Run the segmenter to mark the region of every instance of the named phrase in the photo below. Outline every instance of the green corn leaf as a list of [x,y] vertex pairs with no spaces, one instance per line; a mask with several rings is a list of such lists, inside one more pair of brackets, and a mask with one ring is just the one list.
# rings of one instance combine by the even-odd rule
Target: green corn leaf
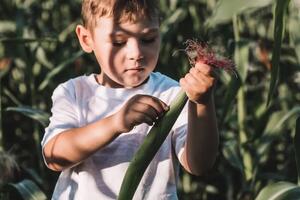
[[17,31],[16,30],[16,23],[13,21],[5,20],[1,20],[0,23],[0,33],[13,32]]
[[20,195],[23,200],[46,200],[47,198],[46,196],[34,182],[30,180],[26,179],[22,181],[17,183],[8,183],[5,187],[6,189],[10,191],[12,190],[16,190]]
[[240,88],[245,80],[247,75],[247,71],[249,55],[249,46],[248,42],[243,42],[241,41],[236,43],[235,58],[235,62],[238,70],[239,71],[235,72],[235,76],[232,76],[227,90],[225,96],[224,100],[223,111],[221,117],[220,124],[221,126],[224,122],[225,118],[232,105],[232,103],[237,95],[238,92]]
[[44,48],[40,47],[38,47],[36,53],[36,57],[37,61],[38,61],[49,69],[52,69],[53,67],[53,63],[48,60],[46,53]]
[[222,151],[225,158],[229,163],[231,165],[235,168],[237,169],[243,174],[244,169],[242,160],[237,150],[238,146],[236,141],[232,140],[225,143]]
[[294,145],[296,161],[297,166],[298,180],[298,184],[300,187],[300,113],[296,121],[296,126],[294,140]]
[[225,94],[224,101],[221,118],[220,121],[220,126],[222,126],[225,120],[225,118],[232,105],[233,102],[236,97],[237,94],[242,84],[241,78],[240,77],[237,72],[237,76],[232,76]]
[[43,185],[44,180],[42,178],[33,168],[30,168],[21,166],[22,171],[24,171],[26,175],[26,177],[27,177],[31,180],[32,180],[39,185]]
[[173,103],[170,105],[170,109],[161,120],[158,121],[151,129],[144,141],[135,154],[127,170],[124,178],[122,183],[118,198],[118,200],[127,200],[132,199],[140,181],[146,169],[160,147],[169,133],[185,104],[187,100],[186,94],[182,91],[180,91]]
[[49,114],[45,112],[38,109],[35,109],[28,106],[21,106],[17,107],[10,107],[6,108],[6,111],[11,111],[18,112],[24,115],[37,121],[44,127],[46,127],[49,122],[48,120],[49,118]]
[[231,21],[234,15],[240,14],[241,13],[251,8],[260,8],[271,4],[273,0],[253,0],[249,1],[243,0],[220,0],[218,5],[212,17],[207,20],[206,24],[211,27],[213,27],[221,23],[227,23]]
[[80,23],[78,20],[68,25],[58,36],[58,38],[60,42],[64,42],[70,34],[74,32],[75,29],[77,24],[81,24]]
[[193,20],[193,24],[194,30],[200,31],[201,29],[201,24],[202,24],[199,18],[199,16],[197,12],[197,8],[194,5],[190,5],[188,8],[189,12],[190,15],[192,20]]
[[279,111],[275,112],[271,115],[263,134],[260,138],[258,147],[258,152],[261,157],[266,154],[270,147],[270,145],[274,139],[281,136],[281,134],[280,134],[285,127],[288,123],[295,119],[295,116],[299,116],[300,114],[300,107],[298,106],[286,113],[282,111]]
[[49,37],[41,38],[27,38],[17,37],[13,38],[5,37],[1,37],[0,40],[0,42],[7,42],[20,43],[24,43],[41,42],[57,42],[57,39],[53,38],[47,38]]
[[279,183],[274,183],[267,186],[263,188],[255,199],[256,200],[295,200],[300,199],[300,187],[295,184],[287,182],[277,182]]
[[56,67],[50,72],[47,75],[43,82],[39,85],[38,90],[40,91],[46,88],[51,80],[63,70],[70,64],[72,63],[78,58],[84,54],[84,52],[82,51],[78,51],[80,52],[75,53],[72,57],[63,62]]
[[264,134],[275,134],[279,132],[281,132],[282,129],[289,119],[298,115],[300,115],[300,107],[298,106],[299,107],[295,107],[286,113],[282,111],[276,112],[270,117],[270,121],[269,121]]
[[248,41],[244,40],[239,40],[241,41],[236,41],[235,47],[235,51],[234,58],[237,70],[242,82],[244,83],[247,77],[248,70],[249,66],[249,54],[250,46]]
[[179,0],[170,0],[169,8],[167,9],[174,10],[175,10],[177,6],[175,5],[177,5]]
[[4,87],[3,90],[3,94],[5,94],[15,105],[20,106],[22,105],[22,102],[11,92],[8,88]]
[[[300,8],[295,7],[297,6],[292,6],[289,11],[291,13],[289,16],[289,20],[288,27],[290,35],[290,39],[292,44],[295,48],[295,52],[297,56],[298,60],[298,63],[300,63],[300,34],[299,30],[300,24],[300,18],[299,11],[298,11]],[[296,2],[295,0],[294,3]]]
[[175,26],[185,18],[187,14],[187,12],[186,10],[182,8],[177,8],[172,15],[165,20],[164,19],[163,23],[162,23],[160,28],[162,36],[162,40],[164,40],[165,37],[169,37],[168,36],[174,29],[169,27],[173,27]]
[[296,159],[298,175],[298,185],[288,182],[280,182],[271,184],[263,188],[260,192],[255,200],[267,200],[265,199],[272,200],[295,200],[300,199],[300,188],[299,186],[300,178],[299,174],[300,170],[299,168],[300,156],[300,115],[299,113],[296,122],[296,131],[294,139],[294,144]]
[[274,43],[272,55],[272,59],[271,78],[267,102],[268,106],[274,94],[278,84],[279,80],[280,67],[279,64],[280,59],[281,47],[284,29],[284,20],[288,5],[290,1],[291,0],[277,0],[276,5],[274,16],[274,24],[275,22],[274,29]]
[[166,1],[159,1],[159,7],[162,9],[160,10],[167,11],[169,10],[168,2]]

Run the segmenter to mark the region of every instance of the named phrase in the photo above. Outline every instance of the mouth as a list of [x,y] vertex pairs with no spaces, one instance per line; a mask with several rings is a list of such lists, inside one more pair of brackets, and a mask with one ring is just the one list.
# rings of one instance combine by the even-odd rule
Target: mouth
[[134,68],[129,68],[124,71],[128,72],[139,72],[144,70],[144,68],[142,67],[132,67]]

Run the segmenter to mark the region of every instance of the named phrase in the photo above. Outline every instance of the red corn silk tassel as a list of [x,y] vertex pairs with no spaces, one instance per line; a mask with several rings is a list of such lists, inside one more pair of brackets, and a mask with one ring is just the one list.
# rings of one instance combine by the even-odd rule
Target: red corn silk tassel
[[234,73],[236,76],[236,72],[235,65],[230,59],[217,57],[216,53],[207,45],[208,44],[203,42],[199,42],[196,40],[192,40],[190,39],[185,42],[186,47],[185,50],[186,54],[187,53],[190,64],[193,66],[198,62],[201,62],[205,64],[209,65],[215,69],[222,69],[230,73]]

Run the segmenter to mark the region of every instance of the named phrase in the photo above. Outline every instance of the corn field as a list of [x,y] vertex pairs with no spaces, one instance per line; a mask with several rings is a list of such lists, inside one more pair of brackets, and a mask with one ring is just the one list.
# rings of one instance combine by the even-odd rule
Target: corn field
[[[221,71],[216,74],[217,78],[215,93],[216,106],[220,136],[219,155],[213,169],[203,176],[199,177],[193,176],[181,169],[178,191],[179,200],[263,200],[274,199],[279,200],[300,199],[300,44],[300,0],[165,0],[160,2],[162,20],[161,25],[162,42],[160,58],[156,70],[178,80],[190,66],[186,55],[179,52],[184,48],[184,42],[189,39],[195,39],[207,42],[218,54],[232,59],[236,63],[237,72],[233,75]],[[50,115],[52,92],[57,85],[73,77],[100,71],[92,54],[86,54],[81,50],[74,31],[76,24],[80,23],[80,0],[1,0],[0,9],[0,199],[50,199],[54,186],[59,174],[46,168],[41,153],[41,140]]]

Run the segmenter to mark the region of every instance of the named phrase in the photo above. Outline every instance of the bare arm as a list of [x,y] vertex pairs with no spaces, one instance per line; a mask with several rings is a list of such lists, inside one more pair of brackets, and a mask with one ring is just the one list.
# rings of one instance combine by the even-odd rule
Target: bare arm
[[187,171],[195,175],[201,175],[212,167],[216,159],[219,141],[214,102],[212,93],[212,89],[214,81],[213,77],[210,76],[211,70],[210,66],[202,64],[196,64],[195,68],[191,69],[190,73],[185,78],[181,80],[181,85],[185,90],[190,99],[188,107],[188,132],[182,156],[180,159],[183,166]]
[[99,120],[95,122],[79,128],[70,129],[59,134],[53,138],[45,145],[44,152],[45,158],[49,168],[56,171],[60,171],[64,169],[78,164],[95,152],[108,144],[112,141],[119,135],[125,132],[129,132],[133,127],[142,123],[146,123],[150,125],[159,117],[168,109],[167,105],[158,99],[154,97],[143,95],[136,95],[129,100],[118,112],[108,117]]
[[79,128],[70,129],[59,134],[53,138],[45,145],[44,152],[45,158],[49,168],[56,171],[60,171],[71,166],[75,165],[89,156],[109,143],[118,136],[117,126],[114,125],[114,120],[112,116],[100,120],[83,127]]
[[213,100],[210,100],[206,105],[198,104],[193,102],[189,102],[189,108],[188,117],[189,121],[188,126],[188,133],[185,144],[184,151],[182,158],[186,170],[195,175],[201,175],[212,167],[215,161],[217,153],[219,140],[215,114]]

